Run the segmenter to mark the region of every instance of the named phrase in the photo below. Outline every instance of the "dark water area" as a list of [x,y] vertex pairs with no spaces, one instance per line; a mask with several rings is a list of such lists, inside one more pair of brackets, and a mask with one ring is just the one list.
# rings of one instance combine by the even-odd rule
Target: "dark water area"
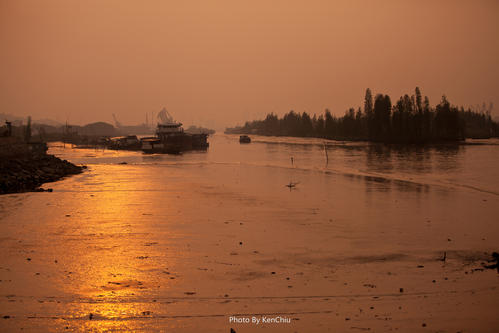
[[[211,332],[289,331],[310,332],[362,330],[386,331],[395,330],[414,332],[428,330],[493,332],[499,323],[497,317],[499,274],[482,266],[498,248],[499,234],[499,140],[483,140],[471,145],[392,146],[328,141],[327,160],[323,140],[252,136],[252,144],[239,144],[238,135],[216,135],[210,138],[209,150],[178,155],[146,155],[139,152],[73,148],[57,143],[50,145],[49,153],[89,168],[81,174],[43,186],[53,188],[53,193],[25,193],[0,196],[0,315],[10,317],[0,322],[0,329],[34,331],[49,327],[51,331],[109,330],[198,332],[200,327]],[[276,314],[291,319],[289,323],[260,325],[230,322],[230,316],[247,317]]]

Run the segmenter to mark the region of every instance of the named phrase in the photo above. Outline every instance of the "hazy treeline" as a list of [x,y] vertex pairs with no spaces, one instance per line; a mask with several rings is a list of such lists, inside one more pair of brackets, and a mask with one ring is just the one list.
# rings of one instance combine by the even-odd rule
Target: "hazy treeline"
[[490,114],[492,107],[479,111],[453,106],[444,95],[438,105],[432,107],[427,96],[423,97],[418,86],[412,96],[406,94],[393,103],[388,95],[377,94],[374,98],[370,89],[366,90],[363,109],[349,108],[342,117],[333,116],[327,108],[322,116],[310,116],[307,112],[299,113],[291,111],[280,118],[272,113],[267,115],[266,119],[247,122],[242,127],[228,128],[226,133],[306,137],[315,137],[342,140],[367,140],[379,142],[410,143],[417,143],[461,140],[467,137],[480,138],[487,138],[499,135],[499,125],[492,120]]
[[[0,137],[9,135],[17,138],[22,139],[26,142],[33,141],[55,141],[78,142],[95,141],[100,138],[105,137],[111,137],[129,135],[153,135],[155,130],[145,125],[123,126],[117,128],[108,123],[102,122],[96,122],[81,126],[75,125],[65,125],[55,126],[43,124],[32,123],[29,116],[25,126],[20,122],[16,122],[16,126],[11,124],[10,133],[6,125],[0,123]],[[188,133],[195,134],[203,133],[210,134],[214,134],[215,130],[192,125],[184,131]]]

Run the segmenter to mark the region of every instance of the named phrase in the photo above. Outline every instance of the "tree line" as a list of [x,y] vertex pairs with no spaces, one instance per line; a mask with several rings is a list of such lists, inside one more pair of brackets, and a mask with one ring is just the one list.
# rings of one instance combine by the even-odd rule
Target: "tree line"
[[292,111],[288,112],[281,119],[274,113],[268,114],[265,119],[246,122],[244,126],[232,128],[227,128],[226,133],[239,134],[252,134],[277,136],[314,137],[341,140],[365,140],[377,142],[398,143],[420,143],[464,140],[466,137],[481,138],[499,137],[499,125],[491,119],[492,104],[487,110],[485,107],[478,111],[454,106],[443,96],[439,104],[432,108],[427,96],[423,97],[420,89],[416,86],[414,94],[410,96],[406,94],[393,103],[388,95],[378,94],[373,97],[371,90],[367,89],[365,95],[363,108],[356,109],[352,108],[346,111],[344,116],[338,117],[333,115],[327,108],[323,114],[310,116],[307,112],[299,113]]

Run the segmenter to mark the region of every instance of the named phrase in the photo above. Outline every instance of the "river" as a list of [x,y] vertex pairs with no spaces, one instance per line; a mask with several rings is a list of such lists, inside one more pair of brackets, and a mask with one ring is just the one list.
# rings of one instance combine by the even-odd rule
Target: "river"
[[[85,173],[43,186],[54,191],[0,196],[0,316],[0,330],[49,331],[132,331],[229,332],[231,327],[237,332],[297,332],[390,331],[495,332],[499,324],[499,273],[482,267],[494,251],[499,251],[499,140],[468,141],[466,145],[398,146],[328,141],[318,139],[253,136],[251,144],[240,144],[237,136],[217,134],[209,138],[210,148],[204,152],[191,152],[178,155],[145,155],[140,152],[76,149],[58,143],[50,144],[49,153],[88,167]],[[279,323],[262,323],[263,318],[285,318]]]

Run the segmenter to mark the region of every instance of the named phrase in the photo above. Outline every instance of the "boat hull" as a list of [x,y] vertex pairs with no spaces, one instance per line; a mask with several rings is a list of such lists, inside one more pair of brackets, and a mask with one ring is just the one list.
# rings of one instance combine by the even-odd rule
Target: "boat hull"
[[162,135],[153,139],[147,139],[142,141],[142,152],[150,154],[155,153],[178,154],[185,151],[196,150],[205,150],[209,147],[209,143],[207,141],[207,134],[196,134],[176,133],[174,134]]

